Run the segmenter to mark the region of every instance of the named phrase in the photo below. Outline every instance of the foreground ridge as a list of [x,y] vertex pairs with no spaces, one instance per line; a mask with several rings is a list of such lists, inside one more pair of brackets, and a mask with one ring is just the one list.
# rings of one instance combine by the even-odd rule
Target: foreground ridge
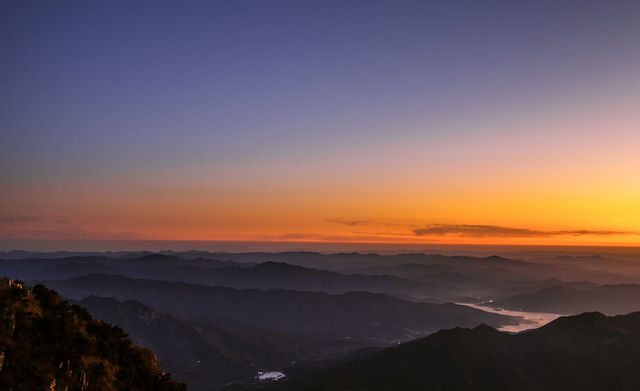
[[93,320],[90,314],[80,306],[72,305],[58,296],[56,292],[37,285],[31,289],[25,288],[21,282],[2,277],[0,281],[0,390],[105,390],[136,390],[185,391],[186,385],[171,380],[170,375],[161,371],[154,353],[149,350],[132,344],[122,329],[104,322]]

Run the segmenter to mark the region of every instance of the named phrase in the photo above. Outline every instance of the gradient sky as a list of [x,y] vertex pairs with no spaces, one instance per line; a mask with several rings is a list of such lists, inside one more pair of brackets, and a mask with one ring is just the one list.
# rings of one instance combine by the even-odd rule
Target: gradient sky
[[0,1],[0,239],[132,239],[320,241],[543,244],[640,244],[640,2],[634,1],[388,1],[222,1]]

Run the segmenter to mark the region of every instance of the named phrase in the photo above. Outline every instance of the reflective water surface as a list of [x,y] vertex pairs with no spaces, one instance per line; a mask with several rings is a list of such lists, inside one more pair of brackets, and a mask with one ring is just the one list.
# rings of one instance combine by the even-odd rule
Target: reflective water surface
[[458,304],[489,312],[511,316],[522,317],[523,321],[516,325],[508,325],[498,328],[499,331],[512,332],[519,332],[540,327],[564,315],[563,314],[545,313],[518,311],[508,310],[492,308],[492,307],[466,303],[456,303]]

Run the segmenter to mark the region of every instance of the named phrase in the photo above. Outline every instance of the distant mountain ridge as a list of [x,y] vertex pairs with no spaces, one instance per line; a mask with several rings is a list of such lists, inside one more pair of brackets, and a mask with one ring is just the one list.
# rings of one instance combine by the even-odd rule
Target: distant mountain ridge
[[364,291],[424,297],[446,296],[446,291],[434,284],[413,281],[390,275],[343,274],[279,262],[269,261],[258,264],[247,264],[198,258],[193,260],[185,260],[171,256],[156,254],[125,260],[98,257],[75,257],[52,260],[46,259],[31,259],[15,261],[0,261],[0,272],[27,280],[64,279],[96,273],[117,274],[133,278],[138,278],[184,282],[212,286],[222,286],[243,289],[272,289],[299,290],[333,293],[344,293],[352,291]]
[[175,281],[212,286],[223,286],[241,289],[288,290],[301,290],[336,294],[354,291],[365,291],[388,294],[414,301],[447,302],[477,302],[490,299],[501,299],[522,293],[529,293],[551,285],[543,282],[556,277],[560,282],[575,281],[590,281],[598,283],[629,283],[634,279],[606,272],[582,269],[576,266],[528,262],[495,256],[480,258],[476,257],[417,254],[384,255],[351,253],[327,254],[308,252],[262,253],[214,253],[198,252],[176,253],[131,253],[123,252],[56,258],[52,256],[36,259],[0,260],[0,273],[25,280],[41,280],[64,279],[96,273],[117,274],[133,278]]
[[243,290],[221,287],[213,287],[175,282],[135,279],[120,276],[96,274],[59,281],[45,281],[46,285],[73,299],[81,299],[91,295],[115,298],[119,300],[137,300],[149,306],[189,319],[213,320],[227,318],[269,329],[321,333],[334,336],[351,337],[359,336],[382,341],[405,340],[456,325],[471,326],[483,323],[498,325],[518,323],[516,318],[493,314],[453,304],[433,304],[409,302],[379,294],[364,292],[354,292],[337,295],[313,292],[276,290],[268,291],[252,289]]
[[640,311],[640,285],[630,284],[619,284],[617,285],[606,285],[593,287],[588,285],[578,289],[570,285],[556,285],[533,292],[519,295],[488,303],[492,307],[514,310],[521,310],[535,312],[547,312],[565,314],[576,314],[591,311],[597,311],[611,315],[626,314],[631,312]]
[[[498,367],[487,366],[485,370],[497,372],[507,383],[488,383],[484,389],[520,389],[539,368],[513,367],[509,365],[524,365],[521,354],[541,355],[532,345],[543,345],[556,337],[551,336],[530,345],[507,338],[490,328],[528,322],[521,319],[449,303],[464,302],[531,311],[566,313],[561,307],[580,312],[598,310],[609,313],[636,309],[635,303],[640,301],[640,285],[626,284],[599,285],[604,281],[626,281],[626,277],[596,270],[598,259],[590,263],[590,270],[575,265],[530,262],[496,256],[482,257],[407,254],[385,255],[352,253],[324,254],[311,252],[214,254],[195,251],[186,253],[110,253],[38,258],[0,259],[0,275],[9,274],[33,284],[41,282],[87,308],[98,317],[122,326],[135,342],[155,349],[161,362],[180,380],[186,380],[195,391],[217,389],[232,384],[237,387],[253,383],[258,372],[285,371],[284,385],[303,390],[315,385],[298,380],[307,375],[328,386],[321,390],[375,390],[378,385],[411,390],[417,384],[426,389],[466,389],[463,383],[452,383],[448,376],[482,384],[483,360],[495,361]],[[393,349],[378,350],[429,335],[462,336],[454,345],[438,339],[436,353],[445,361],[437,363],[424,356],[429,368],[416,367],[398,355],[388,368],[397,364],[404,366],[387,378],[374,383],[354,377],[367,377],[366,371],[353,367],[354,382],[334,381],[332,375],[344,375],[339,366],[368,359]],[[582,340],[580,346],[549,346],[574,353],[590,344]],[[446,360],[455,360],[456,355],[463,355],[467,366],[459,367]],[[325,372],[313,370],[330,364],[337,359],[342,363]],[[377,376],[385,374],[385,366],[370,362]],[[442,372],[422,380],[422,372],[430,372],[432,367]],[[411,357],[422,357],[420,350],[410,350]],[[513,370],[523,375],[523,379],[510,377]],[[454,328],[458,331],[447,334],[437,330]],[[549,386],[543,381],[538,389]],[[596,339],[601,331],[592,333]]]

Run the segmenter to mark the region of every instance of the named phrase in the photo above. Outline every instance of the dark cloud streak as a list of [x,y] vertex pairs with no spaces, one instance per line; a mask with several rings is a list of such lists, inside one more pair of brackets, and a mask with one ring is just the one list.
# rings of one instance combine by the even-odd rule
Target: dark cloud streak
[[326,221],[333,223],[349,226],[359,226],[368,225],[370,221],[368,220],[354,220],[334,219],[326,219]]
[[604,236],[633,234],[635,232],[606,230],[560,230],[554,231],[529,229],[490,225],[474,225],[432,224],[421,228],[413,229],[413,233],[417,236],[442,236],[453,235],[461,237],[535,237],[573,236],[592,235]]
[[34,216],[0,216],[0,223],[17,223],[34,222],[39,221],[42,219],[40,217]]

